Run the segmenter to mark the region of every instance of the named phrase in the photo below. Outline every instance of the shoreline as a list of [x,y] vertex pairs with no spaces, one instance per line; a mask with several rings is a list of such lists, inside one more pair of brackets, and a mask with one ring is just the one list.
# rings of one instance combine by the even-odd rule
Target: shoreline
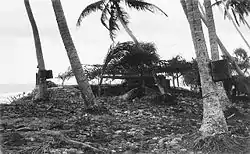
[[11,97],[13,97],[17,96],[19,99],[18,95],[22,96],[27,94],[33,91],[31,89],[30,91],[24,92],[14,92],[4,93],[0,93],[0,104],[9,104],[10,102]]

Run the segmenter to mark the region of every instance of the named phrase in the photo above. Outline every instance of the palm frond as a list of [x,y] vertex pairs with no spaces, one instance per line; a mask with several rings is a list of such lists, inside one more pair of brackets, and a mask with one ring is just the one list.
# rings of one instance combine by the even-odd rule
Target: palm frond
[[128,7],[137,9],[138,10],[146,11],[147,10],[153,13],[159,12],[165,15],[166,16],[168,16],[164,11],[157,6],[156,5],[145,2],[142,0],[125,0],[125,3]]
[[81,23],[83,18],[90,14],[90,13],[95,12],[99,10],[103,10],[104,0],[100,0],[96,2],[89,5],[84,9],[80,15],[80,16],[77,21],[77,26],[80,26]]
[[[130,42],[118,43],[112,50],[116,53],[120,53],[115,55],[116,58],[114,58],[113,63],[114,66],[121,66],[125,68],[130,68],[134,67],[134,68],[150,66],[155,62],[159,61],[159,56],[156,52],[156,49],[154,44],[152,43],[146,43],[140,42],[140,47],[139,49],[138,45],[133,42],[129,41]],[[142,48],[143,50],[140,49]]]
[[234,10],[232,8],[231,10],[233,15],[236,23],[239,27],[240,25],[238,21],[237,17]]
[[106,22],[108,19],[107,14],[109,11],[109,4],[106,4],[102,12],[101,17],[101,22],[104,26],[105,27],[109,30],[108,24]]
[[[219,6],[220,5],[224,2],[222,1],[226,2],[225,6],[226,5],[224,13],[224,17],[228,16],[227,15],[226,10],[230,9],[230,7],[233,14],[235,20],[238,26],[239,26],[239,21],[243,23],[244,25],[245,21],[245,16],[249,16],[248,15],[250,11],[250,1],[248,0],[232,0],[228,1],[222,0],[216,0],[216,2],[211,6],[217,5]],[[237,16],[238,13],[238,18]]]
[[106,56],[105,55],[104,64],[102,68],[103,72],[106,70],[107,66],[112,59],[113,59],[114,55],[114,53],[112,49],[114,47],[114,43],[112,44],[111,44]]
[[111,14],[109,15],[111,15],[109,21],[109,27],[110,37],[114,43],[114,39],[116,36],[116,31],[120,29],[118,24],[117,23],[117,17],[115,11],[116,10],[111,10]]
[[125,24],[126,26],[129,22],[129,16],[127,12],[121,7],[119,7],[121,6],[116,3],[115,6],[116,6],[117,16],[121,17],[120,18]]
[[216,0],[216,2],[212,4],[212,7],[216,5],[217,6],[221,5],[222,1],[221,0],[217,1],[219,0]]

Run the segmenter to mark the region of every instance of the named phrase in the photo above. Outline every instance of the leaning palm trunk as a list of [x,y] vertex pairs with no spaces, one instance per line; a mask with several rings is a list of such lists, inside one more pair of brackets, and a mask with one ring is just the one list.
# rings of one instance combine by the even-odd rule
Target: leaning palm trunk
[[[139,45],[139,42],[136,38],[132,32],[120,17],[119,16],[117,17],[120,22],[125,30],[135,43],[137,45]],[[101,93],[101,85],[103,81],[103,76],[107,66],[106,62],[103,66],[102,70],[101,75],[100,81],[98,87],[98,94],[100,97]]]
[[[216,33],[216,39],[219,46],[223,54],[224,55],[225,55],[231,64],[235,67],[236,71],[238,74],[238,75],[243,76],[245,76],[241,69],[240,69],[238,65],[235,61],[234,59],[229,53],[226,48],[223,44],[221,40],[220,39]],[[208,27],[208,23],[206,18],[206,14],[205,16],[203,9],[201,13],[200,11],[200,15],[203,22],[206,26],[207,27]]]
[[77,82],[79,86],[81,93],[82,93],[85,100],[85,104],[88,105],[86,106],[93,105],[95,97],[88,82],[88,80],[84,73],[82,66],[75,47],[69,31],[61,3],[61,1],[59,0],[51,0],[55,14],[58,26],[61,36],[62,39],[71,65],[72,70],[75,76]]
[[[45,70],[45,65],[44,61],[43,56],[41,45],[40,38],[38,30],[35,19],[34,18],[31,7],[29,1],[30,0],[24,0],[24,4],[25,4],[26,11],[28,15],[29,20],[32,27],[33,34],[35,45],[36,50],[36,54],[38,65],[39,72],[43,70]],[[47,99],[47,88],[46,79],[44,78],[39,78],[37,86],[38,92],[35,99]]]
[[185,0],[181,0],[181,2],[183,6],[184,12],[187,12],[186,13],[190,27],[191,32],[196,53],[198,66],[200,74],[201,84],[202,88],[203,104],[203,119],[202,124],[200,130],[204,138],[205,137],[210,136],[214,136],[215,134],[219,134],[227,132],[227,126],[225,118],[216,92],[217,88],[216,84],[212,81],[212,77],[210,76],[209,69],[208,65],[210,60],[208,54],[205,40],[202,27],[198,6],[198,1],[196,0],[187,0],[185,3]]
[[139,42],[136,38],[132,32],[120,17],[118,15],[118,19],[124,28],[125,30],[132,39],[138,46],[139,44]]
[[241,76],[245,76],[245,75],[240,68],[234,59],[229,53],[221,41],[217,35],[217,42],[219,45],[221,49],[221,50],[223,53],[235,68],[237,73],[239,73],[237,74]]
[[[209,39],[210,45],[211,55],[212,61],[216,61],[219,60],[219,52],[218,48],[217,39],[216,30],[214,21],[212,8],[211,1],[212,0],[204,0],[205,11],[206,13],[207,26],[209,35]],[[217,91],[219,98],[221,104],[223,108],[224,111],[228,105],[229,107],[231,104],[230,100],[229,100],[225,90],[223,87],[223,85],[222,81],[216,83],[218,88]],[[199,3],[200,5],[200,2]]]
[[240,35],[241,37],[244,41],[247,46],[248,46],[248,47],[250,51],[250,45],[249,44],[239,29],[232,17],[230,13],[226,8],[226,6],[223,0],[222,3],[225,8],[225,10],[229,18],[232,22],[235,28]]

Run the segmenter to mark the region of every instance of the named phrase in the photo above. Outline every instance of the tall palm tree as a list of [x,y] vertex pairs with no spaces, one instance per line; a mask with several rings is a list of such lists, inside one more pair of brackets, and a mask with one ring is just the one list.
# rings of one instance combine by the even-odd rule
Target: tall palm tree
[[82,19],[88,15],[93,12],[100,11],[98,10],[102,11],[101,19],[101,23],[109,30],[111,39],[114,41],[115,35],[116,37],[115,32],[120,29],[118,24],[117,21],[119,21],[123,27],[132,39],[136,44],[140,44],[128,26],[129,21],[128,18],[129,18],[128,14],[125,10],[121,5],[121,2],[124,2],[128,7],[133,8],[140,11],[140,10],[153,12],[159,12],[167,16],[167,14],[162,10],[158,7],[156,5],[145,2],[141,0],[100,0],[87,6],[82,12],[79,18],[78,17],[77,25],[80,26]]
[[[82,12],[77,22],[77,26],[80,26],[81,23],[83,18],[90,14],[90,13],[98,11],[102,11],[101,18],[101,23],[108,29],[110,33],[110,37],[114,43],[114,39],[116,35],[116,33],[115,32],[120,29],[118,24],[117,21],[119,21],[125,30],[129,35],[141,51],[140,43],[129,28],[128,25],[129,21],[128,18],[129,18],[128,14],[123,7],[120,6],[121,2],[124,2],[127,6],[131,8],[135,8],[137,10],[149,11],[155,13],[155,12],[159,12],[167,16],[167,14],[162,10],[158,7],[156,5],[145,2],[141,0],[100,0],[98,1],[93,3],[87,6]],[[99,89],[100,91],[100,86],[102,82],[102,78],[99,83]],[[104,70],[105,68],[105,64],[103,68]]]
[[203,137],[212,136],[216,135],[214,134],[219,134],[227,132],[227,125],[217,94],[216,90],[217,86],[216,85],[212,80],[212,78],[209,72],[208,64],[210,60],[208,54],[205,40],[203,32],[201,20],[198,5],[198,1],[196,0],[181,0],[181,3],[186,14],[190,27],[192,37],[195,49],[200,76],[202,89],[203,103],[203,119],[200,131],[201,132]]
[[85,100],[85,104],[88,105],[86,106],[93,105],[95,98],[87,78],[84,73],[80,60],[78,56],[77,51],[74,45],[66,20],[60,0],[51,0],[56,19],[61,36],[71,65],[72,70],[75,76],[77,82],[79,86],[81,93],[82,93]]
[[[36,22],[33,15],[32,10],[30,5],[29,0],[24,0],[24,2],[27,14],[32,28],[35,45],[36,50],[36,54],[39,72],[42,72],[40,71],[45,70],[45,66],[42,49],[40,39],[39,32],[37,27]],[[38,94],[36,95],[36,99],[47,99],[47,88],[46,79],[44,78],[39,78],[38,83]]]
[[[204,0],[205,13],[206,13],[207,26],[209,35],[210,48],[211,56],[212,61],[216,61],[220,59],[218,46],[217,42],[217,38],[215,25],[213,16],[213,12],[211,2],[211,0]],[[223,109],[226,109],[226,106],[228,106],[231,104],[229,99],[227,95],[225,90],[224,90],[222,81],[216,83],[218,89],[217,90],[220,102],[223,107]]]

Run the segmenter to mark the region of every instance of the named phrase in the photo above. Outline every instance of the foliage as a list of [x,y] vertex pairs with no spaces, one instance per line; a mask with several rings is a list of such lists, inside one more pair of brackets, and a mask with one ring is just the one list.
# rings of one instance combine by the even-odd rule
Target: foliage
[[175,79],[177,79],[177,83],[179,86],[179,78],[186,72],[192,69],[191,63],[186,61],[184,58],[179,55],[176,56],[169,60],[161,60],[155,64],[155,68],[156,72],[161,73],[167,73],[167,75],[172,76],[173,82],[174,87],[175,85]]
[[130,7],[128,8],[133,8],[140,11],[149,11],[154,13],[157,12],[163,13],[166,17],[168,15],[158,7],[156,5],[145,2],[141,0],[100,0],[98,1],[93,3],[87,6],[82,12],[79,18],[78,17],[77,25],[80,26],[82,19],[93,12],[100,11],[102,12],[101,17],[101,23],[109,30],[111,39],[114,40],[114,39],[116,35],[116,31],[120,29],[118,24],[116,23],[119,19],[121,23],[122,22],[127,26],[129,22],[129,18],[128,14],[125,10],[121,5],[121,2],[124,2],[126,6]]
[[88,65],[83,65],[83,68],[84,72],[89,80],[91,80],[99,78],[101,74],[102,65],[97,64],[91,65],[90,65],[86,64]]
[[[102,65],[96,64],[91,65],[87,64],[84,64],[83,67],[84,73],[87,77],[89,80],[98,79],[100,77],[102,68]],[[71,67],[67,67],[69,68],[63,73],[61,73],[56,77],[62,80],[62,85],[64,85],[64,82],[67,80],[71,79],[74,75],[72,71]]]
[[200,86],[201,85],[199,72],[198,65],[197,61],[194,58],[191,63],[191,70],[187,71],[188,72],[183,73],[183,79],[184,79],[183,81],[185,85],[190,86],[192,90],[197,90]]
[[153,64],[159,61],[159,56],[156,52],[155,44],[151,43],[146,43],[142,42],[138,45],[135,43],[130,41],[128,42],[118,43],[110,49],[110,57],[113,57],[111,58],[107,58],[108,61],[105,62],[109,65],[108,66],[109,70],[115,70],[120,69],[120,73],[132,73],[137,74],[148,73]]
[[[243,23],[244,25],[245,23],[246,22],[244,18],[246,18],[243,16],[248,16],[250,11],[250,1],[248,0],[216,0],[216,2],[212,5],[221,5],[224,1],[226,6],[226,8],[224,8],[228,10],[231,8],[231,10],[233,14],[235,20],[238,25],[239,25],[239,21]],[[227,15],[227,11],[225,9],[224,13],[225,18]]]
[[248,56],[247,52],[242,48],[238,48],[234,50],[235,60],[238,65],[243,72],[246,73],[250,67],[250,56]]
[[68,80],[74,76],[73,72],[71,68],[72,67],[68,67],[68,68],[65,72],[61,73],[60,72],[56,78],[63,80],[62,81],[61,85],[63,86],[66,80]]
[[176,56],[171,59],[167,61],[169,65],[168,64],[169,69],[168,73],[170,74],[177,73],[181,73],[187,71],[188,71],[188,70],[190,67],[190,63],[187,62],[184,58],[179,55]]
[[168,62],[168,69],[167,73],[172,76],[173,80],[173,84],[175,80],[176,79],[177,79],[177,83],[179,87],[179,76],[180,78],[183,74],[191,69],[191,64],[185,60],[185,59],[178,55],[175,57],[174,57],[166,62]]

